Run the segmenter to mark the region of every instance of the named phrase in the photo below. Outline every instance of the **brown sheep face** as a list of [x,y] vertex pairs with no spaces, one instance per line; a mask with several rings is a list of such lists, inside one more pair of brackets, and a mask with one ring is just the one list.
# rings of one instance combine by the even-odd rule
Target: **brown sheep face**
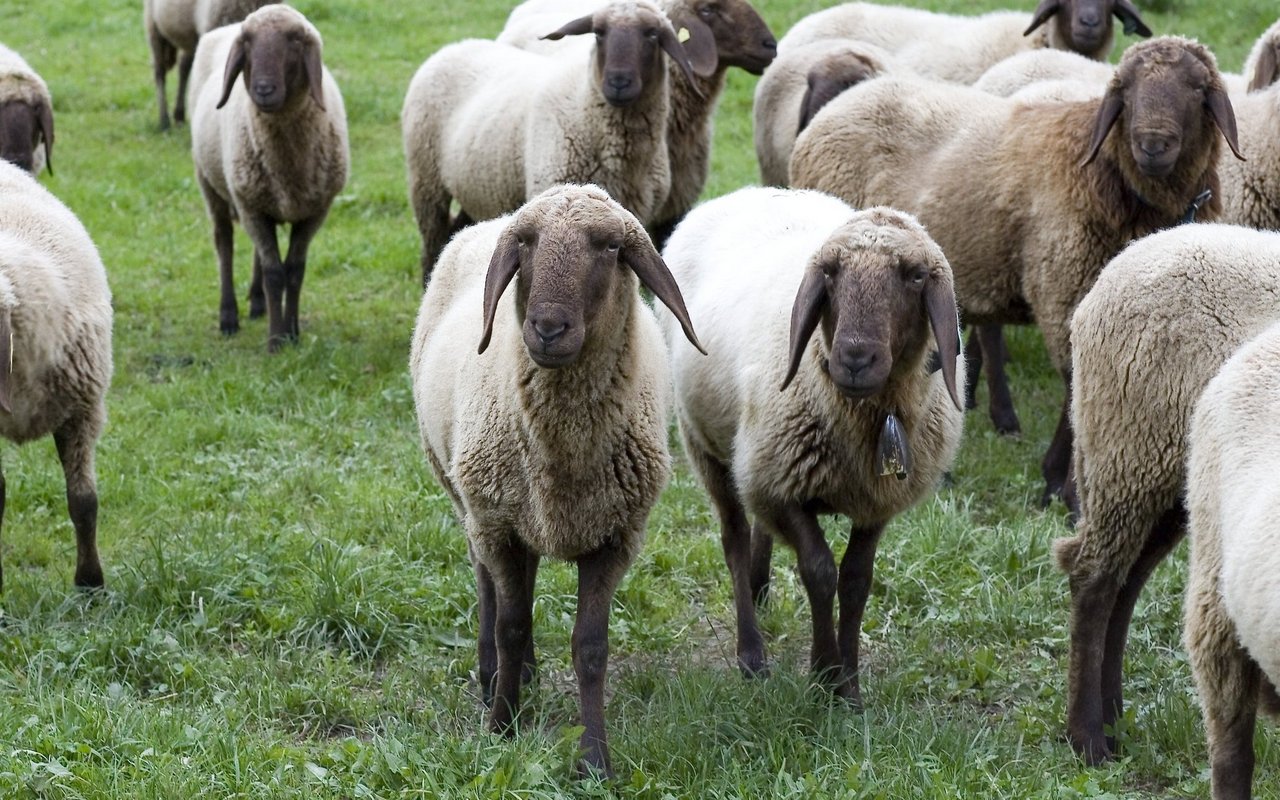
[[687,36],[680,34],[698,75],[709,76],[719,69],[738,67],[758,76],[777,57],[777,40],[755,8],[745,0],[695,0],[671,11],[674,27],[686,30]]
[[864,54],[849,51],[833,54],[821,60],[811,68],[807,76],[807,89],[802,99],[797,133],[803,131],[819,110],[841,93],[863,81],[880,73],[883,69],[877,64],[873,64]]
[[250,16],[245,22],[229,53],[224,75],[223,95],[217,107],[223,108],[237,78],[243,72],[245,90],[257,109],[265,113],[279,112],[309,97],[323,110],[323,78],[321,60],[321,46],[317,36],[303,23],[300,14],[297,22],[288,19],[287,14],[293,10],[282,6],[269,6]]
[[951,273],[940,250],[919,226],[893,212],[875,208],[838,229],[810,260],[792,311],[791,358],[784,389],[796,372],[810,337],[820,327],[827,374],[840,393],[861,400],[879,395],[906,370],[918,368],[931,329],[938,346],[944,378],[957,408],[962,408],[955,386],[955,366],[958,349],[957,311]]
[[0,105],[0,157],[29,172],[34,172],[36,151],[43,140],[45,151],[45,161],[49,164],[52,135],[52,115],[45,103],[39,102],[34,105],[22,100],[13,100]]
[[676,315],[691,342],[701,349],[692,329],[679,288],[641,225],[599,189],[567,186],[551,189],[522,208],[500,237],[488,269],[485,288],[485,328],[479,352],[483,353],[489,342],[498,300],[510,281],[516,277],[516,310],[524,344],[532,360],[542,368],[560,368],[574,363],[596,341],[613,337],[623,325],[623,304],[634,302],[635,285],[624,277],[629,268]]
[[693,75],[689,59],[668,20],[655,8],[614,5],[573,21],[542,38],[556,40],[568,35],[594,33],[596,41],[592,75],[607,103],[616,107],[624,107],[634,103],[644,96],[646,88],[655,85],[664,74],[663,51],[675,59],[690,81]]
[[1107,49],[1113,35],[1113,17],[1122,20],[1125,33],[1149,37],[1153,33],[1141,18],[1136,7],[1128,0],[1042,0],[1033,13],[1032,23],[1023,35],[1028,34],[1049,20],[1057,27],[1058,33],[1071,50],[1089,57],[1095,57],[1100,51]]

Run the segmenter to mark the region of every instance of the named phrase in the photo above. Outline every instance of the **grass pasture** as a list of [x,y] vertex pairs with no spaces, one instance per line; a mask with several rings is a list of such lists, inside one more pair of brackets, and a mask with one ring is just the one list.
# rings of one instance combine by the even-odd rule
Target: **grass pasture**
[[[0,601],[0,798],[434,797],[1177,798],[1207,796],[1208,772],[1198,708],[1179,632],[1186,548],[1159,569],[1139,604],[1128,652],[1124,759],[1090,770],[1072,754],[1063,736],[1068,614],[1066,581],[1051,562],[1051,541],[1066,530],[1061,506],[1039,511],[1039,458],[1052,432],[1061,395],[1034,331],[1013,333],[1011,377],[1025,433],[1018,440],[997,437],[983,414],[970,415],[954,484],[892,523],[883,538],[863,633],[865,714],[849,713],[808,685],[809,611],[790,556],[780,551],[771,606],[762,619],[774,668],[771,678],[746,683],[734,668],[731,594],[713,511],[683,462],[651,518],[648,545],[619,590],[612,618],[608,718],[617,785],[574,781],[577,699],[568,652],[576,577],[569,566],[544,566],[534,616],[542,673],[525,698],[521,734],[511,742],[484,733],[475,670],[474,587],[461,533],[419,450],[406,359],[419,297],[417,234],[408,207],[397,115],[412,71],[444,42],[498,32],[510,4],[493,0],[296,0],[326,36],[325,60],[343,89],[351,128],[352,176],[311,249],[299,345],[268,357],[264,321],[246,321],[236,338],[218,335],[216,260],[183,126],[160,134],[139,0],[0,0],[0,37],[45,76],[55,96],[57,143],[45,185],[78,213],[101,250],[115,296],[115,375],[98,459],[101,546],[109,591],[90,598],[71,589],[75,547],[52,441],[2,448],[8,499],[1,546],[6,581]],[[1155,33],[1191,34],[1214,47],[1224,68],[1238,72],[1251,41],[1275,18],[1275,5],[1257,0],[1156,0],[1139,4]],[[757,180],[749,115],[754,78],[735,71],[720,106],[709,198]],[[1256,796],[1280,798],[1280,735],[1260,725]],[[757,0],[775,33],[828,2]],[[927,0],[929,8],[964,13],[1031,2]],[[237,228],[237,284],[247,286],[251,249]]]

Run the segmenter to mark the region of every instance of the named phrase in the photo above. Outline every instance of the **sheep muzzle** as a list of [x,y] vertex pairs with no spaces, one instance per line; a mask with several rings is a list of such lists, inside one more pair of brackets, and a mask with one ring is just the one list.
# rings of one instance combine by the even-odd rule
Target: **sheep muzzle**
[[522,330],[524,342],[532,360],[542,368],[559,368],[573,363],[581,352],[584,342],[584,326],[571,309],[562,305],[547,303],[533,303],[527,310]]

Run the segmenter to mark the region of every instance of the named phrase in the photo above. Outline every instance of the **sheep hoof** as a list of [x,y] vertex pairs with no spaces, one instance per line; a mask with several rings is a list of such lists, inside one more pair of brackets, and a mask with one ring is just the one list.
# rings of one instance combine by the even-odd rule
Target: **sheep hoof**
[[1069,733],[1069,739],[1073,748],[1087,765],[1093,767],[1098,766],[1112,759],[1113,755],[1111,748],[1107,745],[1105,737],[1097,736],[1082,736]]
[[224,314],[220,320],[220,331],[223,336],[231,336],[237,333],[240,328],[238,315],[233,316]]
[[86,592],[96,592],[102,590],[105,585],[102,569],[100,565],[97,564],[77,569],[74,578],[74,585],[79,589]]
[[744,678],[751,679],[766,678],[769,674],[769,667],[766,659],[762,652],[758,654],[740,654],[738,658],[738,666]]
[[1021,436],[1020,422],[1016,415],[1008,417],[1002,416],[992,418],[994,428],[997,434],[1004,436],[1019,437]]
[[612,781],[616,780],[616,776],[609,763],[607,756],[603,757],[598,753],[587,752],[577,761],[577,773],[579,778],[585,780],[595,780]]
[[266,304],[265,297],[260,295],[256,296],[251,293],[248,298],[249,302],[249,315],[250,319],[257,319],[263,317],[266,313]]

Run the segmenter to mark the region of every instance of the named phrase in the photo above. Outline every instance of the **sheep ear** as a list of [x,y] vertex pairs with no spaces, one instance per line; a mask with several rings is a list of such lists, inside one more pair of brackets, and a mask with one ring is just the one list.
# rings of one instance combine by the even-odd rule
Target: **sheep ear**
[[11,309],[6,307],[0,310],[0,409],[7,413],[12,413],[10,388],[13,356],[13,340],[11,322]]
[[625,245],[618,259],[634,272],[639,279],[676,317],[686,337],[695,348],[706,356],[706,351],[700,342],[693,328],[682,294],[674,277],[647,235],[628,235]]
[[1051,18],[1061,8],[1061,4],[1060,0],[1042,0],[1033,13],[1030,25],[1023,33],[1023,37],[1029,35],[1035,30]]
[[321,111],[325,111],[322,60],[319,46],[312,41],[306,48],[304,59],[304,67],[309,87],[309,94]]
[[1276,50],[1275,46],[1268,46],[1263,49],[1254,68],[1247,91],[1252,92],[1265,88],[1273,83],[1279,75]]
[[671,15],[672,24],[677,34],[677,38],[690,60],[694,73],[701,77],[709,77],[715,73],[719,66],[719,52],[712,29],[694,14],[683,8]]
[[680,43],[674,30],[668,25],[664,25],[661,29],[659,35],[659,43],[662,48],[677,64],[699,98],[705,98],[695,79],[694,69],[689,56],[684,46]]
[[956,363],[960,347],[960,337],[958,323],[958,309],[951,281],[930,276],[923,291],[925,308],[936,343],[945,385],[957,409],[963,412],[965,408],[958,391],[956,373]]
[[1082,167],[1091,163],[1096,157],[1104,140],[1118,119],[1124,107],[1123,91],[1118,84],[1113,84],[1108,89],[1101,102],[1096,116],[1091,140],[1088,146],[1086,158],[1078,165]]
[[1130,0],[1117,0],[1112,13],[1123,22],[1123,30],[1126,35],[1132,35],[1137,34],[1143,37],[1150,37],[1154,33],[1141,18],[1137,9]]
[[519,265],[519,245],[514,232],[509,227],[500,237],[487,269],[484,292],[484,327],[477,354],[484,353],[490,342],[498,303],[503,293],[518,271]]
[[827,303],[826,280],[821,269],[811,265],[806,272],[793,304],[791,319],[789,350],[790,354],[788,368],[779,391],[785,391],[797,373],[800,363],[809,341],[817,327]]
[[814,81],[810,80],[807,87],[801,103],[797,135],[805,130],[816,114],[828,103],[844,91],[847,87],[838,82],[825,80],[819,81],[819,85],[815,90]]
[[1207,94],[1205,103],[1215,124],[1222,133],[1235,157],[1240,160],[1246,160],[1239,150],[1236,121],[1231,103],[1225,90],[1221,86],[1210,88]]
[[49,173],[54,174],[51,160],[51,153],[54,137],[54,129],[52,111],[49,103],[42,101],[38,104],[37,113],[37,125],[42,136],[45,155],[45,166]]
[[559,29],[545,35],[539,38],[546,40],[558,40],[566,36],[586,34],[592,32],[594,27],[593,22],[594,15],[588,15],[574,20],[566,24]]
[[245,65],[246,57],[245,49],[242,39],[238,37],[231,46],[225,68],[223,82],[223,89],[220,100],[216,105],[217,110],[223,108],[227,102],[236,80],[241,73]]

